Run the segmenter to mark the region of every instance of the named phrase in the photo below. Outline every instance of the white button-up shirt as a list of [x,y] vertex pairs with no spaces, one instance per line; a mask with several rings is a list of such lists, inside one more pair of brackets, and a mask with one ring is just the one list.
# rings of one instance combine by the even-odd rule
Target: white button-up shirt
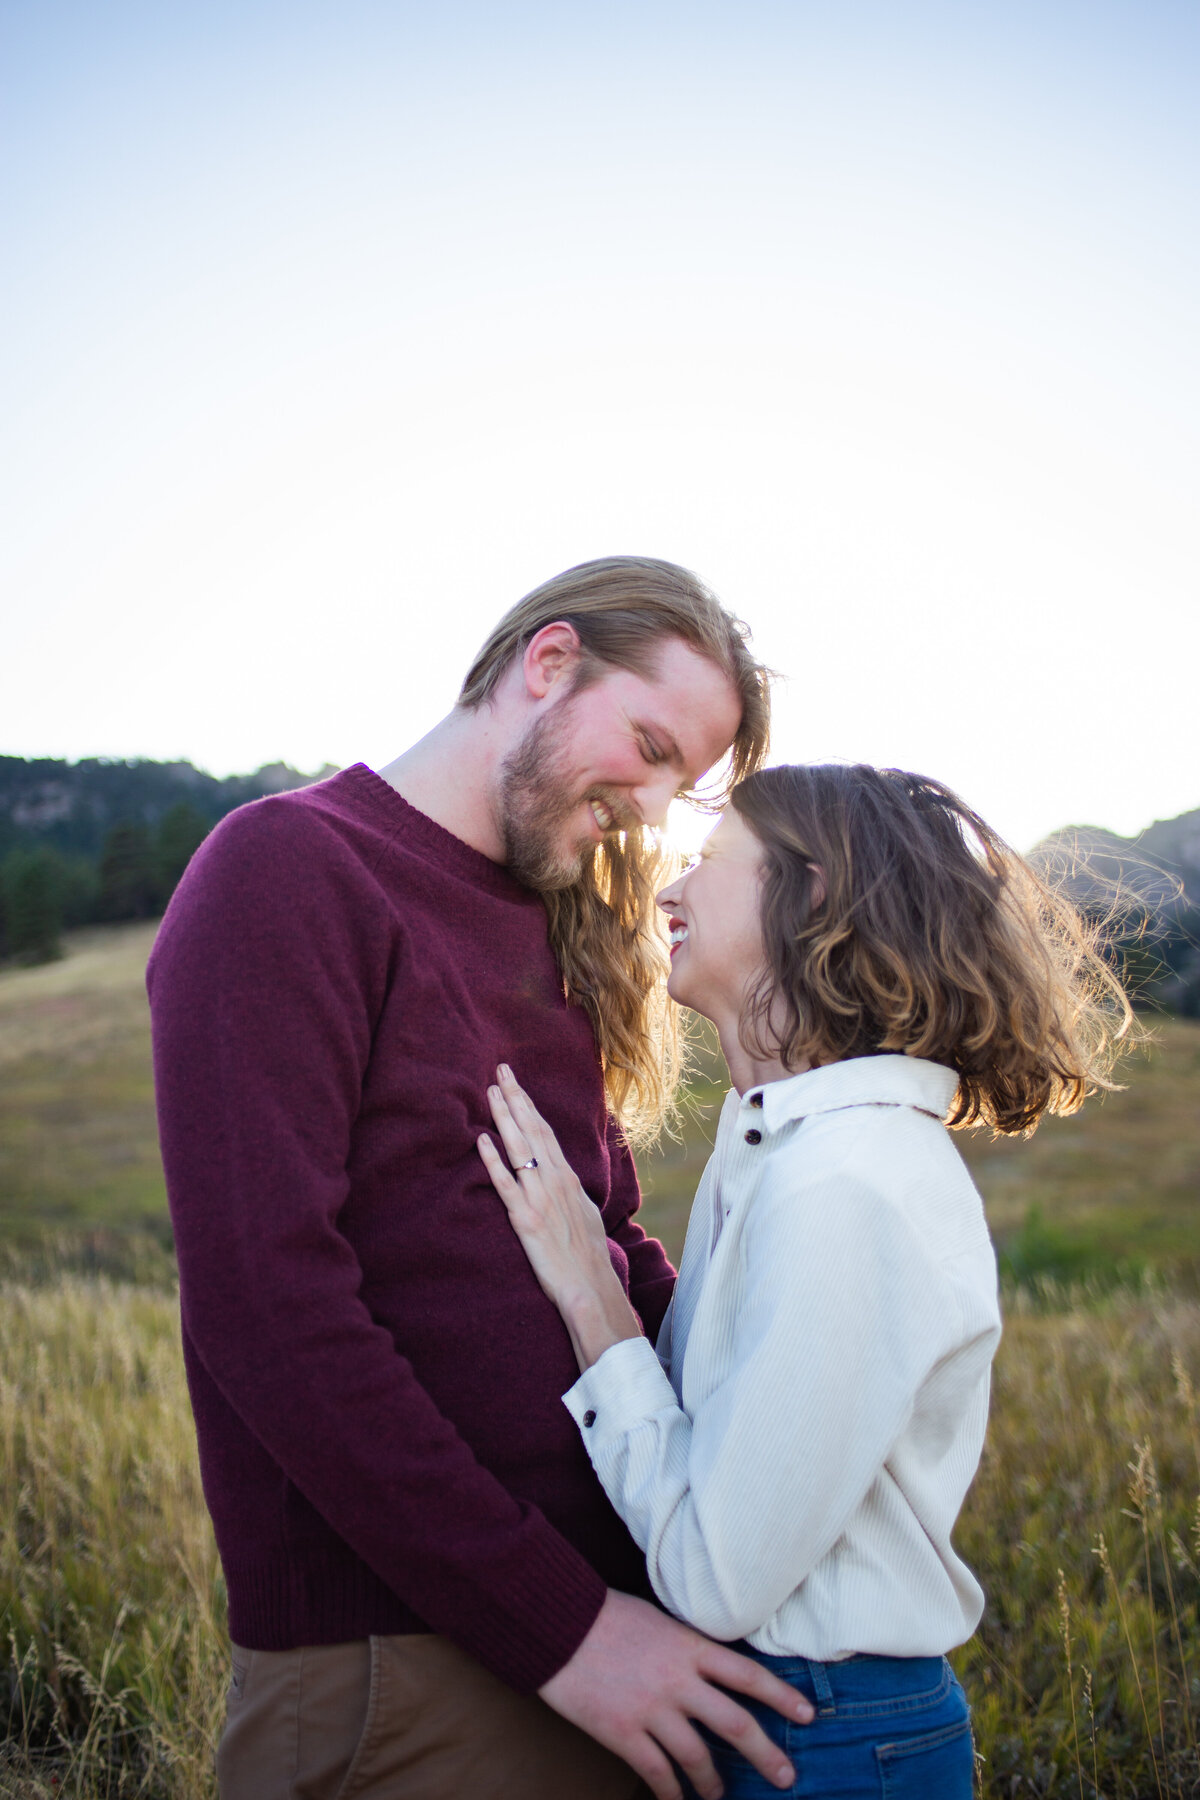
[[1000,1334],[995,1260],[977,1191],[942,1122],[956,1092],[955,1072],[925,1060],[889,1055],[850,1059],[727,1097],[691,1216],[675,1295],[655,1349],[643,1338],[612,1345],[564,1396],[607,1494],[645,1552],[654,1589],[671,1612],[720,1640],[745,1638],[765,1653],[836,1661],[852,1654],[937,1655],[970,1637],[982,1612],[983,1591],[951,1546],[951,1530],[982,1453],[991,1362]]

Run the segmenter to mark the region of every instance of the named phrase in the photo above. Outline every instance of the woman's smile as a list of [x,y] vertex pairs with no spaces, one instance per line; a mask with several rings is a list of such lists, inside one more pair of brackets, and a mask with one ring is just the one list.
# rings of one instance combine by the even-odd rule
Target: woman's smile
[[763,853],[760,842],[734,809],[727,809],[703,846],[695,865],[658,895],[658,905],[667,913],[671,963],[668,991],[673,999],[700,1012],[719,1026],[739,1018],[748,993],[763,971],[764,951],[760,920],[760,895]]

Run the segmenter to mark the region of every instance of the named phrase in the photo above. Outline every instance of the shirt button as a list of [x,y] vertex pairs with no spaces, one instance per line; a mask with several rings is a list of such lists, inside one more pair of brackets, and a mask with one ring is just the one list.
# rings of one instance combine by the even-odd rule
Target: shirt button
[[582,1423],[585,1428],[589,1428],[595,1424],[597,1415],[593,1409],[588,1409],[583,1416]]
[[753,1107],[761,1109],[763,1105],[763,1096],[760,1091],[751,1095],[749,1099],[749,1104]]
[[756,1128],[752,1128],[745,1133],[745,1140],[748,1144],[755,1145],[761,1142],[762,1136],[761,1131]]

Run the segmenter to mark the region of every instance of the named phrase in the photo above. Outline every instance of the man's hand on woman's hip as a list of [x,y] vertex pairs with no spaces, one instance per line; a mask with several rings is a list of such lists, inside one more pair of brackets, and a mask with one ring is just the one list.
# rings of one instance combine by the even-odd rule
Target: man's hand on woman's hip
[[782,1787],[794,1781],[794,1772],[751,1715],[723,1690],[729,1688],[768,1705],[787,1718],[808,1724],[814,1715],[809,1701],[755,1662],[668,1617],[643,1600],[611,1590],[593,1626],[572,1658],[539,1690],[542,1700],[623,1758],[641,1775],[659,1800],[681,1800],[681,1788],[667,1758],[675,1759],[704,1800],[718,1800],[723,1788],[695,1721],[727,1741],[771,1782]]

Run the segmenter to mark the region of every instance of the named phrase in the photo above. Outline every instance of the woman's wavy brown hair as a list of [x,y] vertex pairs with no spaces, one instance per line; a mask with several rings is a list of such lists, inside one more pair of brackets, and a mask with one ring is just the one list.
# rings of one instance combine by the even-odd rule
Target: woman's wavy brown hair
[[[670,961],[654,894],[677,872],[678,860],[647,827],[617,833],[599,845],[572,887],[544,894],[551,938],[568,996],[588,1011],[600,1051],[609,1105],[633,1142],[647,1139],[669,1117],[683,1062],[678,1009],[667,1001],[665,986]],[[729,753],[715,780],[682,797],[709,811],[721,807],[733,785],[759,767],[767,754],[770,720],[769,671],[753,657],[746,628],[695,574],[669,561],[622,555],[579,564],[529,593],[501,620],[471,665],[458,704],[474,708],[488,702],[505,670],[543,626],[564,620],[576,629],[582,651],[571,691],[579,691],[618,667],[653,679],[665,639],[679,638],[724,671],[741,700],[741,721]]]
[[945,785],[917,775],[865,765],[802,765],[761,770],[734,789],[731,803],[764,847],[761,917],[769,967],[751,997],[742,1024],[747,1043],[795,1068],[880,1052],[906,1053],[952,1067],[960,1077],[949,1125],[987,1124],[999,1133],[1030,1133],[1044,1113],[1074,1113],[1091,1091],[1113,1087],[1110,1071],[1123,1042],[1134,1036],[1131,1008],[1120,982],[1101,955],[1102,926],[1090,924]]

